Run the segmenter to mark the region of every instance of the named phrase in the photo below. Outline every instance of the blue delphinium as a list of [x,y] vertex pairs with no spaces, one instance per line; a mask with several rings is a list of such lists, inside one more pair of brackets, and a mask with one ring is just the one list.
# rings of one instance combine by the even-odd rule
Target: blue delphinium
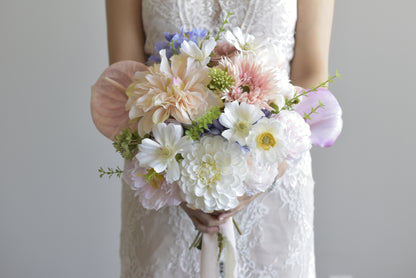
[[[179,33],[164,33],[164,38],[165,36],[166,41],[160,41],[155,44],[155,49],[158,54],[161,49],[166,49],[166,55],[168,59],[175,54],[180,54],[180,47],[183,41],[191,41],[198,45],[200,41],[204,39],[207,35],[207,31],[205,29],[197,28],[193,29],[189,32],[185,32],[184,27],[181,28]],[[159,54],[149,56],[148,62],[154,62],[159,63],[161,62],[161,58]]]

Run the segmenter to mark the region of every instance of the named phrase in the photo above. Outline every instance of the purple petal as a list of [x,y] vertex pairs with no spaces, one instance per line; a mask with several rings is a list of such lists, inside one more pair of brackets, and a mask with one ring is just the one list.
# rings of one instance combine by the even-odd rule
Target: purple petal
[[318,92],[310,92],[307,96],[303,96],[302,102],[295,106],[295,110],[302,116],[311,112],[311,108],[314,108],[318,106],[320,100],[325,106],[317,110],[317,114],[311,114],[311,120],[305,120],[310,126],[312,135],[311,136],[312,144],[322,147],[328,147],[332,146],[338,137],[342,130],[343,123],[342,118],[342,111],[340,106],[334,95],[328,89],[318,89]]

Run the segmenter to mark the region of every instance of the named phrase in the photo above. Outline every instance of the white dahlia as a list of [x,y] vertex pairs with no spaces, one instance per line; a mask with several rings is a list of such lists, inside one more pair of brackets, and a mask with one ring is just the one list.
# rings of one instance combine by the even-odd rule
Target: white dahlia
[[285,160],[289,152],[289,146],[286,134],[285,133],[285,126],[281,123],[279,119],[273,118],[262,118],[256,123],[251,131],[249,136],[247,140],[250,151],[253,152],[255,158],[258,163],[266,165],[271,164]]
[[182,136],[183,130],[181,125],[160,123],[152,128],[154,140],[146,138],[142,140],[141,144],[139,144],[139,151],[136,157],[140,163],[140,167],[148,167],[153,168],[155,172],[160,173],[166,170],[166,179],[169,183],[178,180],[180,174],[179,169],[179,165],[176,159],[176,155],[190,149],[192,142],[189,138]]
[[193,145],[191,151],[184,154],[184,158],[181,163],[181,177],[178,184],[182,191],[182,198],[187,202],[189,207],[201,210],[205,212],[212,212],[216,210],[228,210],[236,207],[239,202],[237,197],[244,195],[244,186],[243,182],[247,172],[247,165],[244,154],[236,143],[231,143],[219,136],[205,136],[197,143]]
[[224,113],[220,115],[219,120],[222,125],[228,129],[222,132],[222,136],[232,142],[236,141],[242,146],[246,145],[246,140],[252,128],[254,123],[258,121],[265,114],[255,105],[251,105],[244,102],[243,101],[240,105],[237,100],[230,103],[226,103]]

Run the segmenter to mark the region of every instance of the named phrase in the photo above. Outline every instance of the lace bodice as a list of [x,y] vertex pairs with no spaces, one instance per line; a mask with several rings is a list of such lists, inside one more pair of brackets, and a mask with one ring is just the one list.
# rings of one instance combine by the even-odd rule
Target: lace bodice
[[289,63],[293,56],[294,38],[295,25],[297,17],[297,2],[294,0],[246,0],[242,1],[218,0],[179,0],[175,1],[171,0],[142,0],[142,12],[143,24],[146,37],[145,50],[146,54],[155,54],[154,46],[156,42],[164,40],[164,32],[175,33],[183,26],[187,31],[197,27],[206,29],[211,32],[221,24],[222,19],[226,16],[227,12],[231,12],[234,14],[230,19],[230,26],[239,26],[243,32],[249,33],[257,37],[269,40],[270,42],[280,46],[286,59],[286,69],[289,70]]
[[[315,278],[315,269],[313,233],[313,185],[310,154],[308,153],[297,162],[290,166],[280,181],[271,191],[261,195],[236,217],[243,232],[242,236],[237,236],[237,246],[239,257],[239,277],[250,278],[268,277],[291,278]],[[231,26],[239,26],[242,30],[279,46],[284,54],[288,74],[290,67],[290,61],[293,57],[294,35],[297,13],[297,0],[142,0],[142,17],[146,37],[145,52],[150,55],[155,53],[154,46],[156,42],[164,40],[163,32],[177,32],[182,25],[187,30],[197,27],[212,31],[221,21],[229,11],[235,14],[230,18]],[[147,211],[141,207],[129,186],[123,183],[121,244],[120,249],[122,278],[153,277],[199,277],[199,250],[187,250],[196,233],[188,216],[178,207],[163,208],[159,211]]]

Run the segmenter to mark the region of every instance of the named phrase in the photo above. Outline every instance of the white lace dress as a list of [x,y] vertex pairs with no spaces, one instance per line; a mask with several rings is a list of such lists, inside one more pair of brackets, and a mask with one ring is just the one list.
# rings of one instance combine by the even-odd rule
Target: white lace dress
[[[311,160],[309,153],[290,167],[272,191],[264,194],[258,198],[236,217],[243,232],[241,236],[236,235],[239,258],[239,278],[275,277],[284,278],[315,278],[315,268],[313,220],[314,207],[313,202],[313,182],[311,170]],[[199,277],[199,268],[200,250],[187,250],[196,234],[193,224],[180,207],[170,207],[155,211],[148,211],[142,208],[127,185],[123,183],[122,198],[122,221],[120,255],[121,259],[121,278]],[[218,25],[228,10],[235,14],[230,20],[233,26],[240,26],[243,31],[269,40],[273,43],[279,44],[284,51],[289,73],[289,63],[293,55],[294,33],[297,15],[297,4],[295,0],[142,0],[142,14],[146,38],[145,51],[149,54],[154,54],[154,43],[163,40],[163,32],[177,32],[182,25],[188,30],[197,27],[205,28],[211,30]]]

